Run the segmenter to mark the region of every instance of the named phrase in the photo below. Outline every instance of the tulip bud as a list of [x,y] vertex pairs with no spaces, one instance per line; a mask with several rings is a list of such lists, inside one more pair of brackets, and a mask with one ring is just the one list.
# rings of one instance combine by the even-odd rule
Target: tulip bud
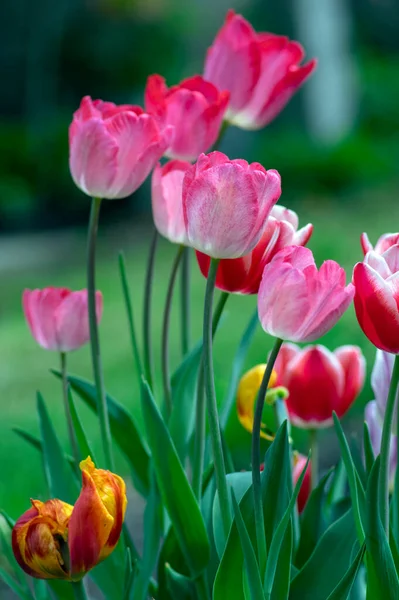
[[[237,412],[239,421],[244,428],[251,433],[253,429],[254,415],[254,407],[267,364],[259,364],[252,368],[243,375],[239,383],[237,393]],[[273,369],[268,385],[268,389],[273,388],[277,380],[277,374]],[[273,441],[273,437],[261,430],[260,434],[262,438]],[[265,428],[264,423],[260,427]]]

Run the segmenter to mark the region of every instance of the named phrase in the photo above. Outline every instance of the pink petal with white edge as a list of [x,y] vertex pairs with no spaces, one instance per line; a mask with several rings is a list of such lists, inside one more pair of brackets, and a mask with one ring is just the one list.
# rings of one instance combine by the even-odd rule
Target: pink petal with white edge
[[361,391],[364,384],[366,364],[365,359],[360,348],[355,346],[347,345],[339,348],[334,352],[343,369],[345,381],[344,388],[344,393],[341,399],[340,405],[336,411],[339,417],[344,415]]

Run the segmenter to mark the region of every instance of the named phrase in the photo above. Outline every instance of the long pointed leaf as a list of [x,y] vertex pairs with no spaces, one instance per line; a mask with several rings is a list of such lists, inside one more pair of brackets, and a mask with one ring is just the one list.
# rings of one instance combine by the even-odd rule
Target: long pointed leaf
[[[11,430],[15,433],[34,448],[43,454],[43,444],[41,439],[26,431],[18,427],[15,427]],[[65,454],[66,460],[74,467],[75,462],[72,456]]]
[[68,401],[74,430],[79,450],[81,460],[85,459],[90,455],[95,464],[97,464],[93,451],[87,439],[87,437],[77,412],[73,397],[70,386],[68,386]]
[[347,572],[333,591],[328,597],[327,600],[347,600],[351,591],[359,570],[360,566],[362,562],[366,547],[365,542],[363,544],[349,568]]

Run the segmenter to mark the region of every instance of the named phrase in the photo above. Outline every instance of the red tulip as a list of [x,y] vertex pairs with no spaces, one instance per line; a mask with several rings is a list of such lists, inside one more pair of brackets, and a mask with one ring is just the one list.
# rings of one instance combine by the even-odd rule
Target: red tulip
[[[33,337],[39,345],[48,350],[56,350],[60,352],[66,352],[78,349],[90,340],[88,316],[87,295],[87,290],[74,291],[64,288],[50,288],[23,291],[23,310]],[[102,292],[96,291],[96,308],[97,320],[100,321],[102,314]]]
[[232,123],[245,129],[258,129],[265,126],[277,116],[297,90],[315,69],[316,61],[312,60],[301,67],[300,64],[304,57],[304,50],[298,42],[290,41],[287,37],[266,33],[256,33],[248,22],[241,16],[230,10],[227,14],[226,21],[216,37],[208,52],[205,64],[204,77],[219,88],[230,92],[230,101],[226,119]]
[[293,344],[284,344],[279,353],[275,366],[277,377],[276,385],[281,385],[288,389],[286,404],[291,422],[298,427],[311,429],[331,426],[333,421],[332,414],[334,410],[339,417],[343,416],[351,406],[362,389],[365,375],[365,360],[360,349],[355,346],[344,346],[337,348],[333,353],[322,345],[310,346],[300,348]]
[[361,236],[361,244],[364,255],[368,252],[374,250],[377,254],[382,254],[392,246],[399,244],[399,233],[388,233],[380,236],[374,248],[369,240],[367,233],[363,233]]
[[188,169],[183,181],[183,212],[188,241],[190,245],[214,258],[237,258],[251,252],[260,239],[267,219],[273,206],[281,195],[281,184],[280,175],[274,170],[267,171],[258,163],[249,164],[243,159],[231,160],[221,152],[213,152],[208,155],[202,154],[196,163]]
[[[306,505],[308,499],[311,493],[311,460],[307,467],[305,474],[299,493],[297,500],[298,512],[301,513],[304,509]],[[307,461],[307,457],[294,451],[293,456],[293,485],[295,486],[305,467]],[[264,463],[262,463],[260,468],[262,472],[264,469]]]
[[76,185],[85,193],[93,197],[113,199],[127,197],[138,189],[169,145],[173,131],[167,127],[162,131],[153,116],[144,113],[140,107],[128,105],[117,105],[99,100],[92,101],[88,95],[82,99],[79,109],[75,112],[69,130],[69,159],[71,175]]
[[355,288],[354,304],[358,321],[363,331],[370,341],[379,349],[396,354],[399,352],[399,244],[391,246],[381,254],[375,251],[369,251],[366,255],[363,262],[355,265],[353,273],[353,281]]
[[258,296],[258,312],[263,329],[272,336],[295,342],[311,342],[322,336],[333,327],[348,307],[354,295],[354,289],[352,284],[345,285],[345,270],[335,262],[328,259],[318,271],[311,250],[302,247],[290,246],[279,251],[264,270]]
[[195,76],[183,81],[178,85],[168,88],[163,77],[159,75],[153,75],[148,78],[145,93],[145,106],[147,111],[158,119],[161,127],[165,127],[170,125],[174,127],[174,134],[171,144],[165,153],[168,157],[192,161],[196,160],[200,154],[210,149],[217,139],[228,103],[229,93],[224,91],[220,91],[211,83],[205,80],[200,76]]
[[155,226],[160,233],[169,240],[174,243],[183,244],[187,243],[186,229],[184,222],[182,202],[182,188],[184,176],[186,172],[192,165],[188,162],[176,160],[168,161],[163,167],[159,163],[154,170],[152,178],[152,209]]
[[[270,262],[277,252],[286,246],[295,245],[301,246],[306,245],[313,231],[313,226],[309,224],[298,230],[298,217],[296,213],[280,205],[275,205],[272,209],[269,217],[266,222],[266,226],[263,235],[251,253],[240,258],[230,259],[222,259],[219,264],[217,272],[216,287],[230,293],[253,294],[258,293],[263,271],[266,264]],[[210,262],[210,256],[197,251],[197,260],[202,274],[207,278]]]

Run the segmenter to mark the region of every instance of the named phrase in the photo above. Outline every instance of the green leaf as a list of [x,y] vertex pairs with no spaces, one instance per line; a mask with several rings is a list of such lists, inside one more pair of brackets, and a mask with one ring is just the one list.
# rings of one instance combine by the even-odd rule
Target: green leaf
[[317,486],[312,492],[302,513],[300,539],[296,554],[295,565],[299,568],[303,566],[310,556],[316,546],[321,531],[322,511],[325,488],[327,483],[330,479],[333,469],[332,469],[322,477]]
[[206,568],[210,555],[210,546],[205,525],[200,510],[198,503],[190,486],[174,445],[160,412],[155,403],[148,385],[143,382],[142,391],[142,407],[148,442],[152,453],[152,462],[161,496],[168,513],[180,545],[189,566],[192,576],[199,574]]
[[78,497],[79,492],[79,488],[77,480],[71,468],[67,461],[59,443],[57,435],[54,429],[49,416],[43,399],[39,391],[37,394],[37,403],[39,416],[41,435],[43,442],[43,450],[44,468],[51,498],[58,498],[73,505]]
[[187,577],[189,576],[189,569],[176,537],[173,527],[170,527],[163,543],[159,557],[157,570],[158,590],[157,600],[175,600],[175,598],[170,595],[167,585],[167,580],[166,565],[169,564],[174,570],[179,569],[179,573],[181,573]]
[[[43,444],[41,439],[26,431],[18,427],[11,428],[15,433],[34,448],[43,454]],[[72,456],[65,454],[66,459],[70,464],[74,468],[75,462]]]
[[168,590],[170,594],[173,599],[186,600],[192,600],[196,599],[195,589],[193,583],[191,579],[177,572],[168,564],[165,565],[166,573],[166,582]]
[[327,600],[347,600],[352,589],[354,583],[356,579],[360,566],[362,562],[366,547],[364,542],[352,563],[342,579],[333,591],[328,597]]
[[31,593],[31,592],[25,590],[18,581],[17,581],[4,569],[0,566],[0,577],[4,582],[17,596],[23,600],[35,600]]
[[75,596],[74,592],[70,583],[65,581],[59,580],[48,580],[48,586],[51,588],[53,596],[59,600],[75,600]]
[[29,588],[27,584],[27,580],[28,578],[22,570],[16,560],[12,550],[11,541],[11,533],[15,523],[16,522],[3,511],[0,511],[2,516],[0,519],[0,563],[5,572],[15,579],[25,593],[29,593]]
[[288,598],[290,583],[291,578],[292,580],[292,562],[293,540],[294,540],[292,519],[290,519],[283,538],[275,576],[271,596],[271,600],[285,600]]
[[169,430],[180,459],[183,463],[187,455],[189,442],[192,436],[195,427],[196,393],[196,389],[198,369],[202,353],[202,342],[200,342],[187,354],[183,361],[171,377],[171,383],[173,403],[173,408],[169,423]]
[[370,434],[367,422],[364,422],[363,426],[363,443],[365,460],[366,468],[367,475],[369,475],[373,466],[375,458],[373,449],[371,441]]
[[346,492],[347,480],[345,466],[341,458],[340,460],[335,468],[332,481],[327,495],[326,502],[326,510],[330,513],[334,511],[334,507],[342,502],[347,496]]
[[132,558],[129,546],[125,551],[125,568],[124,577],[123,596],[123,600],[129,600],[131,591],[133,588],[136,572],[136,565],[132,563]]
[[70,386],[68,386],[68,400],[72,422],[79,450],[81,460],[86,459],[89,455],[95,464],[97,464],[95,456],[92,449],[89,444],[87,437],[84,430],[77,412]]
[[357,537],[352,510],[349,510],[325,531],[309,559],[291,582],[289,600],[323,600],[329,596],[344,576],[353,558],[353,553],[358,547]]
[[35,600],[51,600],[51,597],[49,595],[49,589],[46,581],[38,579],[32,578],[33,580],[33,586],[34,590]]
[[399,597],[399,581],[388,540],[381,522],[378,500],[378,486],[380,463],[380,455],[376,459],[371,471],[368,482],[366,495],[367,499],[367,518],[365,522],[367,557],[366,565],[367,567],[367,598],[371,600],[375,598],[384,598],[384,600],[397,600]]
[[[149,470],[150,458],[133,417],[126,409],[107,394],[107,401],[111,432],[113,437],[124,454],[132,470],[132,477],[135,487],[139,493],[146,497],[149,492],[150,483],[149,478]],[[79,377],[68,375],[68,381],[72,388],[79,396],[93,411],[97,413],[97,398],[95,385]],[[60,377],[59,371],[51,371],[58,377]]]
[[250,596],[250,600],[264,600],[264,597],[261,578],[254,550],[244,521],[238,504],[233,491],[232,491],[232,501],[235,519],[236,524],[243,552],[245,567],[248,577],[248,581]]

